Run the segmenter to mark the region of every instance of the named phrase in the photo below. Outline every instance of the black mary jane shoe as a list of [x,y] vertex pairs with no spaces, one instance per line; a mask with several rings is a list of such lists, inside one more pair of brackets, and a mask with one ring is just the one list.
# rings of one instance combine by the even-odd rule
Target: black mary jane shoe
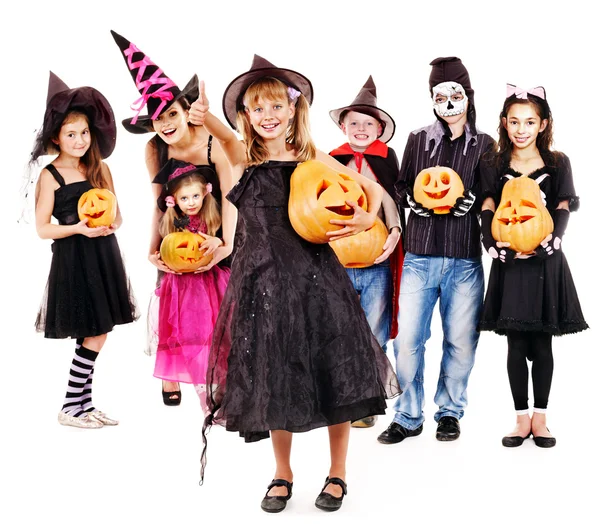
[[[315,502],[316,507],[324,511],[332,512],[333,511],[337,511],[342,505],[343,498],[347,493],[347,485],[343,480],[337,477],[327,477],[323,489],[317,498]],[[329,484],[334,484],[339,485],[342,489],[342,494],[339,498],[323,491],[327,486]]]
[[453,441],[458,439],[460,435],[460,425],[458,420],[454,417],[449,416],[445,416],[440,418],[437,428],[436,433],[436,439],[439,441]]
[[526,437],[516,436],[506,436],[502,438],[502,446],[512,448],[521,446],[525,440],[529,439],[532,435],[531,431]]
[[[543,448],[551,448],[555,446],[556,444],[556,438],[552,437],[533,436],[534,442],[536,446]],[[547,427],[546,429],[549,431]]]
[[[287,502],[292,496],[292,490],[293,482],[291,483],[283,479],[273,479],[271,483],[268,486],[266,494],[261,502],[261,508],[266,512],[273,513],[277,513],[282,511],[286,508]],[[287,487],[288,493],[286,496],[269,496],[268,493],[270,489],[277,486]]]
[[164,390],[164,384],[163,386],[162,393],[163,403],[168,406],[176,406],[180,405],[181,401],[181,389],[174,391],[169,392]]

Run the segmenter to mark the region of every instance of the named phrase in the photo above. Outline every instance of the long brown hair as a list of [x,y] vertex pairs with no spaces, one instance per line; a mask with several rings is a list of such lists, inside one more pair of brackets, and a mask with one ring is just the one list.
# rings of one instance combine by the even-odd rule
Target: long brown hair
[[67,124],[71,123],[80,117],[85,119],[90,130],[91,143],[89,148],[80,160],[80,163],[84,165],[86,169],[86,177],[93,187],[100,188],[107,188],[108,184],[104,177],[102,169],[102,159],[94,130],[87,115],[81,110],[75,109],[68,112],[60,125],[52,134],[47,147],[48,154],[60,154],[60,147],[52,140],[58,140],[58,136],[62,127]]
[[[309,112],[309,105],[305,97],[301,93],[294,102],[289,98],[288,86],[278,79],[271,77],[264,77],[251,84],[244,94],[244,107],[257,102],[261,98],[273,101],[286,100],[291,104],[295,104],[295,115],[286,132],[286,142],[292,145],[300,162],[312,159],[316,156],[316,148],[310,135]],[[245,141],[247,161],[247,165],[257,165],[268,161],[270,157],[263,138],[255,132],[244,108],[237,112],[236,126]]]
[[536,141],[536,145],[544,161],[554,165],[557,159],[557,153],[552,150],[553,140],[553,118],[548,104],[545,100],[534,95],[529,95],[527,99],[521,99],[513,95],[505,100],[499,119],[498,135],[499,133],[497,160],[497,164],[510,162],[511,155],[513,146],[503,122],[503,118],[507,118],[508,113],[511,107],[516,104],[526,105],[527,104],[531,105],[542,121],[547,120],[546,128],[537,134]]
[[[168,183],[168,191],[169,195],[174,197],[178,191],[195,183],[200,183],[202,189],[205,193],[201,209],[198,214],[207,227],[207,234],[214,237],[221,224],[221,216],[219,204],[212,194],[206,191],[207,180],[203,175],[196,173],[189,175],[183,175]],[[161,219],[159,225],[159,232],[162,237],[179,230],[175,225],[175,219],[181,218],[183,213],[177,204],[175,207],[168,207]]]

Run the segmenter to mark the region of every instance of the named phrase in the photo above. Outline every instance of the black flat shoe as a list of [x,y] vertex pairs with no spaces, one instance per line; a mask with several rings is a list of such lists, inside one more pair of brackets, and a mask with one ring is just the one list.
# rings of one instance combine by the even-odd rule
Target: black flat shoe
[[440,418],[437,429],[436,434],[436,439],[439,441],[453,441],[458,439],[460,435],[460,425],[458,420],[454,417],[449,416],[445,416]]
[[377,439],[381,444],[393,444],[401,442],[406,438],[421,435],[423,428],[423,424],[413,430],[408,429],[398,423],[392,422],[387,429],[380,434]]
[[[347,485],[343,480],[337,477],[327,477],[323,489],[317,498],[315,502],[316,507],[324,511],[332,512],[333,511],[337,511],[342,505],[343,498],[347,493]],[[342,494],[339,498],[332,495],[323,491],[327,486],[329,484],[334,484],[339,485],[342,489]]]
[[502,446],[512,448],[521,446],[525,440],[529,439],[532,435],[532,432],[527,437],[513,436],[506,436],[502,438]]
[[176,406],[180,405],[181,401],[181,390],[168,392],[164,390],[164,386],[163,384],[162,393],[163,403],[168,406]]
[[[556,438],[552,437],[533,436],[534,442],[536,446],[543,448],[551,448],[555,446],[556,444]],[[546,429],[549,431],[547,427]]]
[[[261,502],[261,507],[265,512],[276,513],[283,511],[292,495],[292,490],[293,482],[291,483],[283,479],[273,479],[271,483],[268,486],[266,494]],[[287,496],[269,496],[268,493],[270,489],[277,486],[282,486],[287,488],[288,492]]]

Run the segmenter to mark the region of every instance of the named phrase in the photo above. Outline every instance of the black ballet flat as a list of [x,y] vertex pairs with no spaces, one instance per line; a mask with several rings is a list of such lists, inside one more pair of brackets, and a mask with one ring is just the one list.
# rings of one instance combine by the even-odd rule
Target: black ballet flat
[[[317,498],[315,502],[316,507],[324,511],[332,512],[333,511],[337,511],[342,505],[343,498],[347,493],[347,485],[343,480],[337,477],[327,477],[323,489]],[[334,484],[339,485],[342,489],[342,494],[339,498],[332,495],[323,491],[327,486],[329,484]]]
[[502,446],[512,448],[521,446],[525,440],[529,439],[532,435],[531,431],[527,437],[513,436],[506,436],[502,438]]
[[[291,483],[283,479],[273,479],[271,483],[268,486],[266,494],[261,502],[261,508],[266,512],[273,513],[277,513],[282,511],[286,508],[287,502],[292,496],[292,490],[293,482]],[[277,486],[287,487],[288,493],[286,496],[269,496],[268,493],[270,489]]]
[[168,406],[176,406],[180,405],[181,401],[181,390],[168,392],[164,390],[164,386],[163,385],[162,393],[163,403]]
[[[549,437],[535,436],[533,437],[535,445],[542,448],[551,448],[555,446],[556,444],[556,439],[553,437]],[[546,429],[549,431],[547,427]]]

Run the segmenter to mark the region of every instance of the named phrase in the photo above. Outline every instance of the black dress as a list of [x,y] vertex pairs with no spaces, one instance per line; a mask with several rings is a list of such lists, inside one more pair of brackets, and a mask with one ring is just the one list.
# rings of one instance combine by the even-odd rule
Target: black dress
[[269,437],[269,430],[305,431],[386,412],[385,398],[398,395],[400,391],[392,366],[371,332],[357,295],[343,267],[328,244],[312,244],[302,239],[292,228],[287,212],[291,175],[298,162],[275,161],[249,168],[227,197],[239,210],[239,225],[245,230],[233,261],[230,279],[214,331],[207,376],[210,413],[204,427],[216,422],[225,425],[227,430],[237,431],[249,442]]
[[[100,335],[111,331],[115,325],[130,323],[137,319],[136,306],[125,271],[117,240],[114,234],[103,237],[89,238],[80,234],[54,240],[52,247],[53,256],[46,291],[36,322],[36,330],[45,332],[45,338],[82,338]],[[45,166],[61,186],[55,192],[53,215],[61,225],[71,225],[79,222],[77,207],[80,196],[93,187],[88,180],[67,184],[52,164]]]
[[[507,330],[530,331],[541,331],[556,335],[578,332],[589,328],[582,313],[574,282],[562,248],[545,260],[534,256],[527,259],[517,259],[513,264],[506,264],[496,259],[492,262],[479,330],[492,330],[504,336]],[[540,183],[540,188],[545,196],[547,208],[553,218],[555,210],[561,201],[568,200],[571,212],[578,210],[580,199],[576,196],[569,159],[564,155],[558,154],[556,159],[544,158],[546,166],[531,173],[527,177],[534,179],[547,175]],[[482,172],[482,190],[484,198],[491,196],[498,206],[504,184],[509,179],[506,175],[514,177],[523,176],[506,164],[498,170],[489,164]]]

